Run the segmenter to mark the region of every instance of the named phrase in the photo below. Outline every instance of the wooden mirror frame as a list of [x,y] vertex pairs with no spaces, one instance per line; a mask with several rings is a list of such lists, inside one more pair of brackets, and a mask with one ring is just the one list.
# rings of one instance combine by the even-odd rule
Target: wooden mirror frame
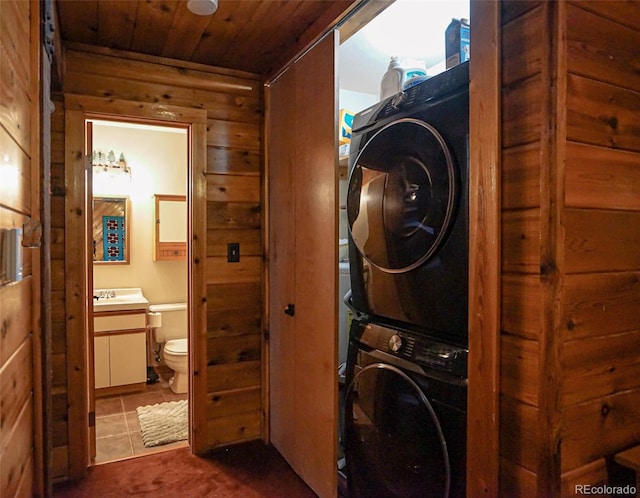
[[[172,202],[184,202],[186,207],[186,195],[172,195],[154,194],[155,201],[154,230],[153,261],[168,260],[186,260],[187,252],[186,233],[184,241],[162,241],[160,235],[161,222],[160,213],[161,203]],[[188,222],[185,216],[185,224]]]

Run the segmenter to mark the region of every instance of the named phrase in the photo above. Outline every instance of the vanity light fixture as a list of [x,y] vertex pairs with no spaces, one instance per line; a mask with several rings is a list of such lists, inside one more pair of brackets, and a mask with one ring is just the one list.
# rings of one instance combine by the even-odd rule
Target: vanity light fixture
[[193,13],[197,15],[205,16],[212,15],[217,10],[218,6],[218,0],[189,0],[187,4],[188,9]]
[[126,161],[123,153],[121,153],[117,161],[112,149],[108,154],[105,154],[101,151],[93,151],[92,165],[94,173],[99,174],[109,173],[110,176],[121,175],[129,175],[131,178],[131,170]]

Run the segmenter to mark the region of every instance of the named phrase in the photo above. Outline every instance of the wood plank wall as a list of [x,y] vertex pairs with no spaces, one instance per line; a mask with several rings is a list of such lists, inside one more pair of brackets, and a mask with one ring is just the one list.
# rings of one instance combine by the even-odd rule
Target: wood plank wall
[[[207,313],[207,437],[209,448],[262,437],[262,368],[263,266],[262,219],[262,147],[263,93],[261,78],[252,74],[84,46],[70,46],[65,53],[64,94],[114,98],[135,102],[160,103],[207,110],[207,205],[193,209],[206,209],[207,231],[206,255]],[[68,429],[65,420],[66,402],[71,387],[56,376],[55,422],[57,427],[54,444],[56,454],[65,457]],[[64,200],[55,199],[53,222],[57,246],[52,251],[64,260]],[[54,331],[55,364],[60,367],[72,359],[65,357],[65,336],[62,330]],[[54,147],[64,158],[64,116],[55,119],[63,128],[54,130]],[[227,263],[227,243],[240,243],[240,262]],[[56,472],[58,479],[68,477],[69,461]],[[64,274],[70,271],[54,263],[54,270]],[[54,171],[63,172],[63,165],[53,161]],[[65,290],[57,287],[53,290],[62,300]],[[203,420],[203,414],[196,414],[196,419]]]
[[640,17],[640,4],[633,2],[502,2],[502,264],[500,458],[500,483],[502,496],[573,496],[576,484],[601,484],[607,482],[606,457],[640,441],[640,329],[640,139],[640,81],[637,72],[640,32],[632,20]]
[[[39,112],[39,76],[40,60],[39,7],[37,2],[7,0],[0,3],[0,124],[0,229],[21,228],[32,219],[39,220],[40,127]],[[41,449],[42,443],[36,438],[43,435],[39,429],[34,432],[42,423],[38,402],[39,396],[34,390],[34,378],[38,375],[34,368],[35,353],[40,349],[39,313],[40,263],[38,249],[21,248],[24,255],[23,280],[11,283],[0,269],[0,496],[6,497],[39,495],[39,478],[35,475],[36,457],[34,446]]]
[[501,324],[500,405],[500,496],[536,496],[538,464],[542,450],[541,441],[539,385],[541,337],[543,333],[543,286],[540,272],[541,240],[542,197],[549,194],[542,191],[543,149],[542,123],[543,65],[549,66],[542,49],[549,43],[542,38],[545,33],[544,5],[539,2],[502,2],[501,60],[502,68],[502,202]]
[[571,1],[566,5],[566,141],[565,164],[564,253],[565,275],[559,323],[562,353],[561,369],[562,453],[563,492],[573,494],[573,483],[597,483],[605,478],[605,457],[640,442],[640,277],[640,75],[637,70],[640,63],[640,2],[604,1],[583,2]]
[[51,120],[51,256],[52,288],[51,292],[52,314],[52,348],[51,352],[52,376],[52,427],[53,431],[52,448],[52,465],[51,475],[54,480],[66,477],[68,470],[68,416],[67,381],[66,314],[65,241],[65,153],[64,149],[65,139],[65,115],[62,95],[51,95],[55,107]]

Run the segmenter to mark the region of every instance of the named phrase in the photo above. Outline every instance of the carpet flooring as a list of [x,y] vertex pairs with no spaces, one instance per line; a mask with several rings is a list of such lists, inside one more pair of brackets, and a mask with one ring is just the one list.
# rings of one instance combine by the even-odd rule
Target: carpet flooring
[[79,482],[60,484],[54,490],[53,498],[118,498],[122,497],[195,498],[213,497],[218,498],[316,498],[315,493],[298,477],[275,449],[259,441],[213,451],[205,458],[192,455],[189,448],[182,448],[146,456],[95,466],[89,469],[87,478]]

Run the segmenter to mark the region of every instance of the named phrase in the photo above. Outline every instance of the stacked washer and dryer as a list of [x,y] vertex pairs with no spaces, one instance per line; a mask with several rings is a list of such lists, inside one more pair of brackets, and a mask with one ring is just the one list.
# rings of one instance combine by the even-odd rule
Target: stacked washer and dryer
[[463,63],[356,114],[352,130],[347,201],[351,287],[350,305],[356,314],[349,333],[343,439],[349,497],[463,497],[465,493],[468,317],[468,183],[469,63]]

